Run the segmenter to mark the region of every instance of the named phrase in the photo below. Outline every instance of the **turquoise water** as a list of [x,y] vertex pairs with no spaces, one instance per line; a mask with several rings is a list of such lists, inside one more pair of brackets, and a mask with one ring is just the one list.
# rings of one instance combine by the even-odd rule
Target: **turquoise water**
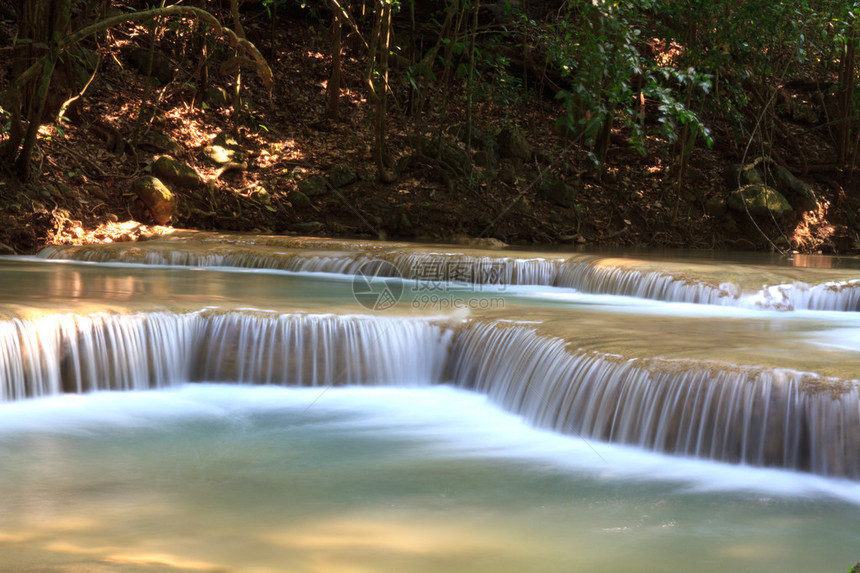
[[843,571],[856,560],[860,538],[860,484],[787,472],[673,458],[537,431],[488,403],[485,397],[446,387],[303,389],[202,384],[162,391],[76,395],[5,404],[0,407],[0,571],[547,571],[753,571],[774,572]]
[[[157,390],[58,395],[0,404],[0,572],[428,572],[722,572],[732,570],[781,573],[846,570],[860,559],[860,481],[671,456],[539,430],[478,394],[408,377],[422,363],[411,355],[394,357],[402,387],[330,387],[304,388],[198,383]],[[278,349],[252,352],[264,339],[225,334],[214,351],[186,357],[166,331],[158,347],[143,339],[145,313],[158,313],[165,325],[200,312],[200,323],[215,324],[219,316],[249,316],[246,333],[254,333],[255,318],[302,314],[361,316],[361,321],[430,316],[450,334],[469,322],[530,327],[543,338],[610,357],[696,363],[729,371],[784,369],[844,379],[853,387],[860,371],[860,320],[857,313],[664,302],[543,285],[446,285],[440,291],[421,281],[402,281],[403,296],[396,307],[379,312],[362,307],[354,298],[352,276],[343,274],[65,262],[3,256],[0,260],[1,361],[29,366],[38,352],[56,368],[37,372],[65,377],[72,367],[69,339],[89,364],[101,362],[100,373],[117,369],[118,339],[127,358],[141,348],[171,364],[184,364],[199,380],[222,364],[247,364],[278,356]],[[807,260],[816,281],[835,267],[851,282],[856,261]],[[699,255],[694,271],[708,277],[742,272],[717,255],[711,264]],[[387,348],[366,347],[367,373],[398,340],[396,320],[379,327],[390,339]],[[131,313],[131,319],[92,320],[88,330],[75,327],[78,315],[103,317]],[[341,351],[319,348],[333,354],[333,370],[342,373]],[[764,259],[756,259],[755,277],[771,272]],[[98,325],[114,329],[109,343],[99,339]],[[317,353],[308,350],[304,364],[316,364]],[[198,330],[186,335],[203,349]],[[147,368],[131,370],[146,383]],[[23,385],[34,377],[16,371]],[[805,277],[801,264],[790,277]]]

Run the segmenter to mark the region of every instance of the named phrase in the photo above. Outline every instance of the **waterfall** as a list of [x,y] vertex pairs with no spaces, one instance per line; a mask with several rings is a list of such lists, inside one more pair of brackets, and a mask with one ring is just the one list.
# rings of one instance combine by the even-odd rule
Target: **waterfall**
[[430,280],[465,284],[528,285],[553,285],[563,260],[537,257],[528,258],[448,253],[404,252],[400,249],[370,253],[345,251],[341,252],[316,252],[309,250],[264,249],[222,245],[200,249],[183,249],[174,244],[147,243],[142,245],[54,246],[43,249],[38,256],[48,259],[68,259],[95,262],[111,262],[198,267],[224,267],[259,268],[301,272],[322,272],[342,274],[356,274],[361,268],[366,272],[379,272],[384,276],[398,274],[405,279]]
[[55,315],[41,318],[0,321],[0,402],[68,392],[85,392],[99,390],[137,390],[165,387],[188,381],[224,381],[265,384],[327,385],[352,384],[426,384],[440,380],[451,334],[450,329],[431,320],[380,319],[376,317],[261,313],[226,313],[204,312],[181,314],[155,312],[134,314]]
[[146,315],[56,315],[35,319],[18,319],[0,322],[0,401],[4,401],[43,396],[65,392],[85,392],[97,390],[136,390],[168,386],[188,379],[189,367],[186,361],[198,322],[196,315],[175,315],[164,313],[154,313]]
[[715,285],[692,277],[679,275],[668,271],[627,268],[612,264],[611,261],[591,260],[584,261],[572,259],[563,266],[559,274],[556,284],[595,294],[611,294],[666,301],[719,305],[731,305],[736,303],[740,295],[740,289],[730,281]]
[[299,272],[322,272],[355,275],[359,270],[408,279],[446,282],[458,284],[531,285],[567,287],[587,293],[628,296],[661,301],[783,310],[860,311],[860,279],[833,280],[813,285],[768,274],[769,283],[746,289],[732,281],[744,271],[736,267],[729,267],[718,273],[663,267],[633,259],[600,258],[588,255],[545,257],[526,256],[522,253],[514,255],[488,255],[466,250],[455,252],[418,252],[399,247],[358,250],[328,251],[311,248],[300,249],[274,246],[254,247],[221,243],[185,246],[181,243],[152,243],[87,246],[50,246],[39,253],[40,258],[184,266],[260,268]]
[[798,281],[791,283],[781,284],[762,288],[759,292],[747,298],[750,304],[762,308],[770,308],[784,310],[799,310],[803,309],[814,310],[851,312],[860,310],[860,280],[849,280],[847,281],[834,281],[813,285]]
[[393,257],[392,262],[404,278],[468,284],[513,285],[551,285],[555,284],[559,269],[563,263],[562,259],[535,257],[524,258],[518,257],[475,255],[463,253],[421,253],[402,253]]
[[449,381],[457,386],[486,394],[496,403],[537,426],[598,441],[618,442],[656,451],[759,466],[772,466],[860,480],[860,389],[857,382],[780,369],[741,366],[704,361],[631,358],[575,349],[564,339],[540,334],[531,326],[501,321],[474,321],[454,327],[439,319],[335,315],[282,314],[261,311],[217,312],[212,310],[181,314],[162,312],[127,314],[60,315],[0,321],[0,402],[68,392],[161,388],[190,381],[219,381],[243,383],[314,386],[333,385],[425,385]]
[[49,246],[40,252],[39,257],[49,259],[67,259],[91,262],[119,262],[141,264],[198,267],[222,267],[255,268],[300,272],[323,272],[343,274],[354,274],[365,264],[376,259],[359,252],[318,252],[271,250],[224,245],[202,249],[183,249],[171,244],[154,244],[143,246],[137,244],[125,245],[104,246]]
[[521,415],[537,426],[589,439],[622,443],[662,452],[761,466],[771,466],[860,479],[860,394],[857,383],[791,371],[677,360],[633,359],[572,349],[563,339],[542,336],[528,326],[479,321],[461,330],[455,339],[448,365],[448,379],[458,386],[485,393],[501,407]]
[[197,349],[199,358],[196,379],[202,380],[308,386],[374,384],[404,385],[436,383],[440,381],[452,332],[426,320],[386,319],[329,315],[278,315],[266,313],[243,314],[229,313],[210,317],[206,322]]

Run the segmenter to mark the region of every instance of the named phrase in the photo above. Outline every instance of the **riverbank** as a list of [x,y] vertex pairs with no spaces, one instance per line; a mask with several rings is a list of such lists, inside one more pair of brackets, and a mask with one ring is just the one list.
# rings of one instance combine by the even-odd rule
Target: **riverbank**
[[[0,173],[0,242],[5,253],[32,253],[47,245],[136,240],[158,234],[158,222],[178,228],[352,238],[389,239],[448,243],[482,239],[515,245],[719,249],[845,254],[860,253],[858,202],[848,188],[829,172],[792,174],[814,196],[812,204],[774,205],[764,196],[765,209],[735,200],[739,186],[753,190],[736,166],[753,165],[767,184],[768,163],[732,137],[732,128],[719,117],[712,117],[714,145],[693,147],[681,172],[659,137],[646,137],[643,150],[635,150],[621,124],[612,130],[605,162],[596,165],[591,149],[556,129],[561,110],[556,102],[532,91],[505,103],[491,97],[474,100],[469,116],[465,111],[466,92],[461,87],[429,88],[422,98],[447,102],[411,116],[401,100],[393,102],[386,121],[388,171],[381,176],[373,160],[373,110],[364,93],[361,61],[344,52],[340,120],[326,120],[326,83],[331,67],[324,23],[295,18],[269,36],[268,28],[249,26],[248,35],[269,57],[275,80],[271,93],[255,78],[245,81],[243,115],[237,122],[226,99],[229,78],[214,77],[205,103],[193,107],[194,92],[177,80],[149,89],[126,44],[117,42],[95,51],[102,59],[98,78],[69,122],[43,126],[33,182],[23,185],[8,173]],[[173,197],[168,220],[140,188],[142,179],[155,175],[162,180]],[[784,120],[791,130],[803,134],[810,165],[831,151],[821,132]],[[149,120],[140,126],[124,110],[144,110]],[[175,170],[186,171],[186,179],[169,175]],[[133,145],[129,134],[140,133]]]

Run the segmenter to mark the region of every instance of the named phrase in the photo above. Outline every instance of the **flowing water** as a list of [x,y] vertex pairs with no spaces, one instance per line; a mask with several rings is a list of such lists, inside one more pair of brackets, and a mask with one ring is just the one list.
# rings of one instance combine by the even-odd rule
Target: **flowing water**
[[129,245],[50,248],[35,258],[0,258],[0,571],[725,571],[844,571],[860,559],[860,271],[855,260],[820,257],[789,261],[472,249],[446,246],[184,233],[165,240]]

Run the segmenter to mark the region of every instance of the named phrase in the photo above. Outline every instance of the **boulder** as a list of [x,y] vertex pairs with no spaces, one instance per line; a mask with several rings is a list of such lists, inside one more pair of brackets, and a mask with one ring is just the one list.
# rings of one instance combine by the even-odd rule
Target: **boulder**
[[549,177],[542,182],[539,189],[541,196],[554,203],[560,206],[571,208],[575,206],[575,200],[576,190],[562,180],[554,177]]
[[357,181],[358,180],[358,176],[355,170],[348,164],[337,164],[328,170],[326,174],[330,184],[336,189],[339,189],[347,186]]
[[300,191],[294,191],[289,195],[288,199],[292,206],[297,209],[306,209],[311,207],[312,203],[310,199],[307,195]]
[[427,157],[438,160],[443,168],[448,171],[457,175],[465,176],[468,163],[468,158],[465,151],[454,146],[442,140],[441,141],[434,138],[409,136],[408,140],[411,145],[416,148],[420,147],[421,154]]
[[510,127],[506,127],[499,133],[499,153],[504,158],[508,158],[519,161],[526,161],[531,158],[533,151],[531,146],[520,131]]
[[729,189],[737,189],[746,185],[763,184],[764,180],[760,172],[756,170],[755,166],[751,165],[746,166],[739,164],[734,164],[727,168],[724,174],[724,179]]
[[161,156],[152,164],[152,171],[155,176],[169,183],[185,188],[192,189],[197,187],[202,184],[202,180],[196,171],[188,165],[169,156]]
[[184,151],[183,147],[169,136],[161,132],[152,130],[146,134],[141,142],[141,145],[147,147],[160,153],[166,153],[175,156],[180,154]]
[[164,225],[168,223],[174,214],[176,207],[176,199],[174,195],[158,178],[151,176],[144,176],[135,180],[132,184],[132,189],[144,204],[155,222],[160,225]]
[[327,187],[326,180],[320,176],[313,176],[298,182],[298,190],[303,193],[308,197],[315,197],[323,195],[327,193]]
[[[168,84],[174,79],[175,67],[170,59],[157,50],[152,53],[152,64],[150,72],[150,76],[156,79],[163,84]],[[142,74],[146,74],[150,53],[150,49],[136,48],[129,52],[128,58],[131,64]]]
[[469,131],[467,128],[466,123],[460,123],[455,129],[455,134],[457,138],[465,144],[471,135],[470,141],[472,149],[492,150],[495,146],[495,142],[492,137],[486,134],[478,128],[473,125]]
[[793,213],[793,208],[783,195],[774,189],[764,184],[751,184],[743,187],[731,193],[727,200],[727,206],[735,211],[744,212],[749,211],[751,215],[763,217],[772,216],[779,220]]
[[204,148],[204,153],[210,161],[217,165],[224,165],[229,163],[237,157],[237,152],[235,149],[224,147],[220,145],[210,145]]
[[818,203],[811,186],[795,176],[787,169],[779,164],[771,168],[770,173],[774,181],[774,186],[789,202],[797,211],[813,211],[818,209]]
[[312,233],[316,232],[320,230],[324,227],[324,224],[318,221],[307,221],[305,222],[295,223],[288,228],[292,231],[302,233]]

